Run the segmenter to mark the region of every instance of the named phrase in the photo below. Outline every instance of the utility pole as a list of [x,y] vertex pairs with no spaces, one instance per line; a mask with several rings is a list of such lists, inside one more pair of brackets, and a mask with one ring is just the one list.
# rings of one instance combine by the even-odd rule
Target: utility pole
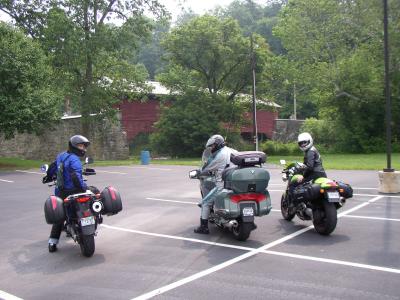
[[256,105],[256,83],[255,70],[255,66],[256,62],[255,61],[255,57],[252,34],[250,35],[251,57],[252,78],[253,82],[252,86],[253,114],[253,135],[255,146],[255,150],[258,151],[258,133],[257,126]]
[[386,172],[392,172],[395,170],[391,166],[391,154],[392,150],[391,145],[391,106],[390,89],[389,66],[389,53],[388,22],[388,7],[387,0],[383,0],[384,10],[384,21],[383,19],[384,27],[384,49],[385,71],[385,86],[386,108],[386,137],[387,159],[387,168],[383,170]]
[[297,120],[297,106],[296,91],[296,85],[294,82],[293,87],[293,93],[294,109],[294,120]]

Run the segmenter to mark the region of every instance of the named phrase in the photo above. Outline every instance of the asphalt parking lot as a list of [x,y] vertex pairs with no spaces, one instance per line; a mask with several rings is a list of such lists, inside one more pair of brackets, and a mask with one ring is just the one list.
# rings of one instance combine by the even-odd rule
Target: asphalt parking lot
[[78,245],[63,235],[57,252],[48,254],[47,241],[50,230],[44,219],[43,203],[53,189],[41,183],[40,170],[0,172],[0,240],[0,299],[150,299],[310,299],[400,299],[400,195],[382,195],[377,192],[378,171],[328,171],[329,177],[350,183],[354,189],[354,195],[340,211],[336,230],[328,237],[318,235],[309,223],[296,218],[291,222],[283,221],[280,212],[280,198],[284,187],[278,167],[270,168],[271,178],[269,189],[272,200],[273,210],[269,215],[255,219],[258,227],[246,242],[236,241],[229,232],[210,226],[211,235],[200,235],[193,233],[193,228],[198,226],[200,211],[196,204],[200,197],[198,182],[187,177],[190,167],[149,165],[142,166],[98,167],[96,176],[90,176],[88,182],[101,189],[111,184],[121,192],[124,209],[119,214],[105,218],[96,238],[96,252],[92,258],[82,257]]

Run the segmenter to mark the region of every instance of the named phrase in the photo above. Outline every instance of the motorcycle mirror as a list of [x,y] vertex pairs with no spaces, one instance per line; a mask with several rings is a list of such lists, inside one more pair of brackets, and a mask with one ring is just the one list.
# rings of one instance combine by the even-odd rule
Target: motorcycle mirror
[[93,158],[89,157],[86,157],[85,159],[85,163],[88,164],[92,164],[94,162]]
[[193,170],[189,172],[189,178],[196,178],[197,176],[197,172],[198,174],[197,170]]
[[280,161],[281,166],[282,165],[286,165],[286,160],[282,159]]
[[42,172],[46,173],[49,167],[49,165],[47,164],[45,164],[40,167],[40,168]]

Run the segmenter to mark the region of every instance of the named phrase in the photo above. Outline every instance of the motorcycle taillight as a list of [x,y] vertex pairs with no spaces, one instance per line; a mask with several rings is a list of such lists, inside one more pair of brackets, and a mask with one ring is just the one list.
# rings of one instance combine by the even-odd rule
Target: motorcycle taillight
[[88,201],[92,198],[89,196],[82,196],[84,197],[79,197],[77,200],[78,202],[83,203]]
[[241,194],[236,194],[230,195],[230,199],[234,202],[236,203],[242,201],[250,200],[254,201],[259,202],[266,200],[266,196],[265,194],[257,193],[245,193]]

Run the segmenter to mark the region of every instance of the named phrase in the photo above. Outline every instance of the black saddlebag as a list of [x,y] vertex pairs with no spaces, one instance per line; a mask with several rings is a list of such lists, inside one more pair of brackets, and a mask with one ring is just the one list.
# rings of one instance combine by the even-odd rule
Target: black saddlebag
[[295,203],[297,203],[317,200],[320,195],[320,186],[321,185],[317,184],[305,183],[307,184],[302,184],[296,187],[293,192],[293,198]]
[[56,196],[52,195],[47,198],[44,205],[44,210],[46,222],[49,224],[57,224],[62,222],[66,219],[65,208],[64,210],[63,200],[60,198]]
[[264,152],[258,151],[242,151],[244,152],[232,153],[230,157],[230,161],[241,168],[244,167],[248,167],[257,165],[261,165],[261,164],[266,162],[266,155]]
[[353,195],[353,190],[351,186],[350,185],[343,182],[337,181],[337,183],[339,187],[340,190],[344,190],[341,192],[340,191],[340,195],[345,198],[351,198]]
[[120,193],[113,187],[110,186],[105,188],[104,189],[101,193],[101,200],[103,204],[103,211],[100,213],[108,215],[112,215],[116,214],[122,210],[122,203]]

